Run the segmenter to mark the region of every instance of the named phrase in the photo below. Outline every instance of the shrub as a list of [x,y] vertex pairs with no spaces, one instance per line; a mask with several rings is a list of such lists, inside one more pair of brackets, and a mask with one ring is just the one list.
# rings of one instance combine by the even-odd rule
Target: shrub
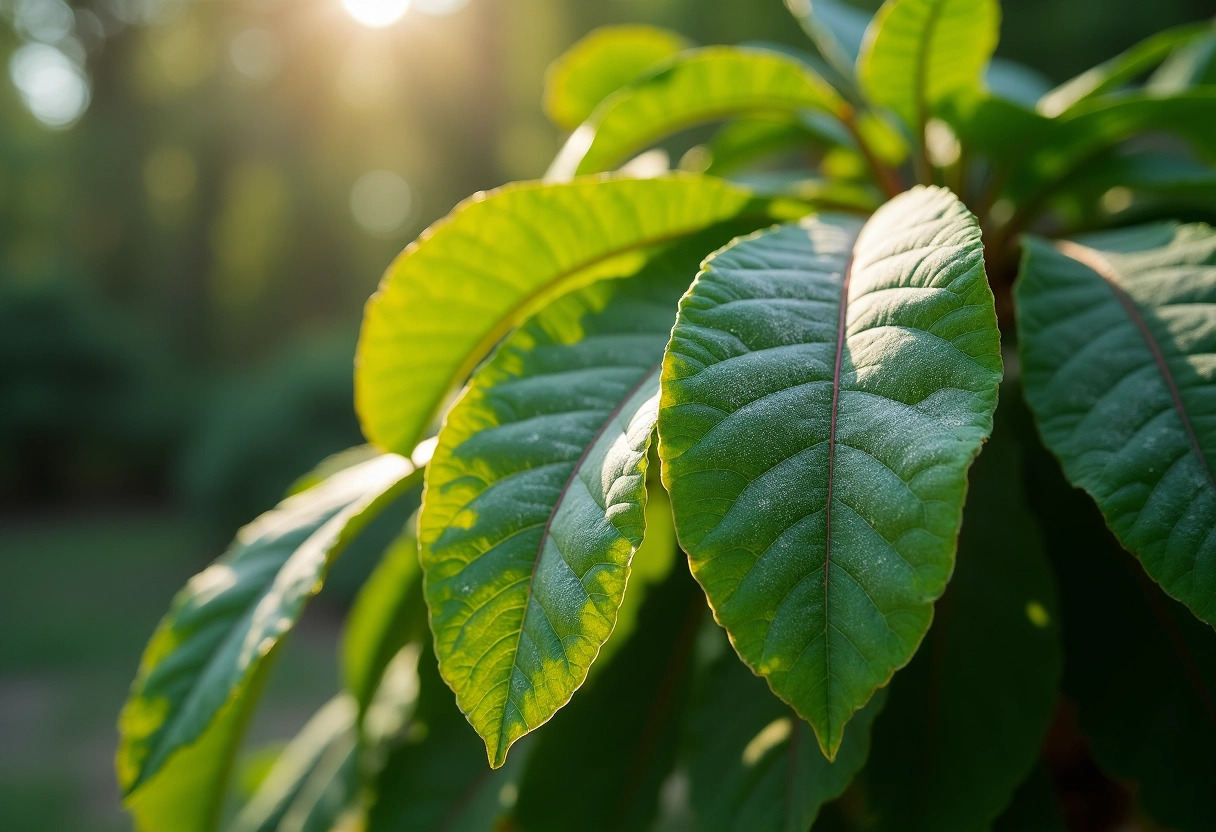
[[[600,31],[575,46],[551,68],[545,102],[570,137],[544,179],[474,196],[404,250],[367,308],[356,363],[356,405],[371,450],[333,460],[305,488],[241,532],[229,552],[185,587],[150,643],[122,719],[118,770],[129,806],[144,829],[203,830],[218,824],[230,762],[270,661],[338,553],[379,510],[423,488],[421,510],[366,584],[351,615],[343,655],[346,689],[303,730],[235,821],[237,829],[680,829],[728,830],[1061,828],[1042,751],[1064,690],[1096,763],[1136,788],[1138,810],[1178,829],[1215,829],[1216,485],[1216,232],[1169,216],[1210,216],[1216,206],[1216,89],[1210,86],[1211,27],[1170,29],[1055,89],[1039,89],[1035,73],[993,60],[1000,14],[995,0],[889,0],[871,21],[835,1],[793,4],[819,55],[752,47],[688,47],[680,37],[638,26]],[[689,126],[726,122],[669,167],[662,152],[686,149]],[[1052,734],[1055,766],[1070,752],[1068,716]]]

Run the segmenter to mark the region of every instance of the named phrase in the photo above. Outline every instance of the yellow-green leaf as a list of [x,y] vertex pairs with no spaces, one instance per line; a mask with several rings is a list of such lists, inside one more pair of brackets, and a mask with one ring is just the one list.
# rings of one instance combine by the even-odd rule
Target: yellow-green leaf
[[729,220],[751,216],[757,226],[772,221],[774,205],[754,198],[744,189],[710,177],[675,175],[650,180],[588,179],[560,185],[517,184],[471,198],[421,235],[390,267],[366,310],[357,355],[356,404],[365,435],[381,447],[409,453],[439,413],[449,397],[500,339],[551,296],[617,268],[616,258],[642,257],[642,250]]

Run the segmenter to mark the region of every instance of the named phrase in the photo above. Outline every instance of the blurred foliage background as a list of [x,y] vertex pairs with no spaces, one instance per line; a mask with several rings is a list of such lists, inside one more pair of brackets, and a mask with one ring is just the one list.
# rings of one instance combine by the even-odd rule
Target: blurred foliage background
[[[7,830],[127,829],[110,772],[116,715],[145,640],[177,587],[218,553],[234,529],[277,501],[289,483],[325,455],[360,441],[351,403],[351,359],[362,305],[392,256],[470,192],[541,174],[562,140],[540,111],[543,74],[548,62],[586,32],[605,23],[648,22],[677,29],[700,43],[766,41],[804,46],[802,32],[776,0],[0,0],[0,597],[0,827]],[[1001,53],[1063,80],[1153,31],[1216,12],[1211,0],[1006,0]],[[253,736],[270,747],[290,736],[336,685],[333,649],[345,604],[376,553],[350,556],[285,654]],[[241,776],[256,779],[257,753]]]

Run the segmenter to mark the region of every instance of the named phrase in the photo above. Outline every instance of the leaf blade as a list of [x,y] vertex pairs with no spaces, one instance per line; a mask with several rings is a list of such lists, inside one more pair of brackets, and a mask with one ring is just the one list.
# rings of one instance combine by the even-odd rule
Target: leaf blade
[[600,27],[578,41],[552,63],[546,72],[543,103],[546,113],[557,126],[572,130],[586,120],[603,100],[657,64],[689,46],[689,42],[678,34],[658,27],[639,25],[623,25]]
[[650,74],[607,98],[565,143],[545,177],[549,181],[563,181],[575,176],[609,170],[669,133],[701,123],[741,115],[796,112],[803,109],[840,115],[847,107],[830,86],[799,60],[771,50],[739,47],[705,47],[680,53]]
[[731,235],[711,230],[656,255],[631,277],[600,282],[558,300],[514,334],[477,375],[447,417],[430,470],[420,521],[421,558],[440,668],[468,719],[486,742],[490,764],[499,767],[513,741],[552,717],[581,684],[616,622],[632,557],[644,531],[646,455],[656,415],[659,365],[678,299],[704,253]]
[[[672,495],[677,532],[696,575],[740,656],[810,723],[830,760],[840,745],[844,722],[913,654],[931,619],[931,606],[949,579],[967,469],[990,425],[1001,367],[992,296],[983,275],[978,227],[959,201],[942,189],[917,188],[887,204],[863,227],[846,218],[814,219],[748,237],[712,257],[683,301],[664,364],[659,432],[664,481]],[[845,632],[825,608],[833,586],[849,612],[863,611]],[[913,488],[902,478],[935,454],[942,470]],[[827,514],[842,513],[830,566],[826,538]],[[866,553],[901,573],[876,583]],[[898,413],[913,418],[932,440],[919,444]],[[828,441],[834,470],[845,471],[827,500]],[[837,643],[845,681],[829,675],[833,641]],[[904,273],[920,251],[934,251],[929,267]],[[907,534],[915,542],[893,550],[883,537]],[[866,431],[887,438],[889,448],[866,447]],[[940,390],[923,370],[929,367],[953,385]],[[888,502],[882,512],[868,508],[878,491]],[[876,464],[870,454],[886,455],[867,482],[862,473]],[[845,433],[836,433],[830,415],[835,405]],[[893,368],[886,374],[874,370],[879,355]],[[845,271],[853,273],[849,297],[842,292]],[[948,508],[925,513],[922,498]],[[878,417],[872,410],[885,400],[892,412]],[[930,334],[939,321],[950,340]],[[840,315],[848,315],[840,351]],[[809,622],[792,610],[811,610]],[[923,514],[925,538],[916,537]],[[923,336],[901,331],[898,322]]]
[[267,658],[300,615],[306,602],[318,589],[330,562],[377,512],[421,476],[409,460],[389,453],[341,471],[326,481],[292,497],[242,530],[227,554],[183,588],[149,644],[120,720],[121,739],[116,765],[125,800],[140,823],[152,829],[162,826],[168,812],[176,825],[188,816],[191,829],[209,829],[216,821],[230,759],[262,679]]
[[[1070,481],[1090,492],[1121,543],[1139,557],[1149,575],[1208,624],[1216,623],[1216,546],[1206,542],[1216,526],[1216,490],[1211,461],[1216,454],[1216,381],[1211,356],[1216,353],[1216,329],[1207,310],[1216,299],[1216,235],[1206,226],[1159,224],[1052,244],[1028,237],[1016,296],[1027,397],[1046,444],[1059,458]],[[1058,316],[1066,310],[1076,313],[1066,329],[1061,327]]]
[[940,103],[956,94],[979,92],[984,69],[996,48],[1000,17],[999,5],[993,0],[887,0],[871,22],[858,57],[857,76],[869,100],[892,109],[917,136],[923,135],[925,125]]
[[392,265],[366,308],[356,359],[356,406],[365,435],[380,447],[409,453],[439,412],[445,400],[501,338],[530,313],[536,303],[613,260],[735,218],[750,216],[762,224],[773,210],[770,203],[752,199],[746,191],[714,178],[677,175],[648,180],[602,179],[547,186],[536,183],[513,185],[471,198],[421,235]]

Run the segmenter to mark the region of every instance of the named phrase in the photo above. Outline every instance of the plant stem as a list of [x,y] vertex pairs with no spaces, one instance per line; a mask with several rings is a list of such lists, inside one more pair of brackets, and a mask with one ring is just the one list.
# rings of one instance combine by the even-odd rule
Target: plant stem
[[893,198],[906,189],[896,172],[879,160],[861,133],[857,125],[855,111],[850,108],[841,117],[842,122],[857,144],[877,183],[884,192],[888,198]]

